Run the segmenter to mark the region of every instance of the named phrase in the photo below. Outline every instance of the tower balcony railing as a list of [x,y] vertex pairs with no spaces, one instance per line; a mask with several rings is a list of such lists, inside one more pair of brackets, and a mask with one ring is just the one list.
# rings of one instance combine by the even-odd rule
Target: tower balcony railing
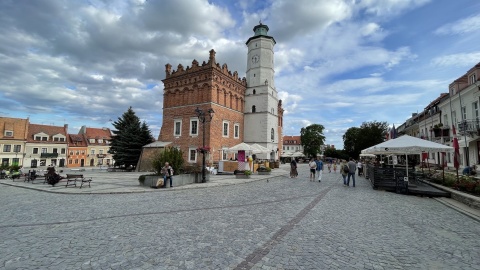
[[468,119],[461,121],[457,122],[458,130],[459,135],[465,136],[463,135],[472,136],[478,136],[480,131],[480,119]]

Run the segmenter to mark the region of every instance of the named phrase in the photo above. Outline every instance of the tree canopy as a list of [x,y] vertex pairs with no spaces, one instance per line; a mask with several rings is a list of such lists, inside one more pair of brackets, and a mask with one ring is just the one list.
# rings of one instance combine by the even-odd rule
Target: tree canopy
[[381,122],[374,121],[370,122],[363,122],[360,127],[353,127],[349,128],[343,136],[344,146],[344,150],[350,157],[357,158],[360,154],[362,150],[372,146],[380,143],[384,141],[388,126],[387,122]]
[[303,147],[305,156],[314,157],[321,151],[320,148],[324,143],[325,137],[323,134],[324,126],[319,124],[313,124],[301,129],[300,136],[301,140],[301,144]]
[[134,168],[137,164],[141,154],[142,148],[145,145],[155,141],[146,122],[141,123],[131,106],[129,109],[112,124],[117,129],[112,131],[114,135],[112,138],[109,152],[113,154],[113,158],[115,161],[115,165],[128,167],[133,166]]

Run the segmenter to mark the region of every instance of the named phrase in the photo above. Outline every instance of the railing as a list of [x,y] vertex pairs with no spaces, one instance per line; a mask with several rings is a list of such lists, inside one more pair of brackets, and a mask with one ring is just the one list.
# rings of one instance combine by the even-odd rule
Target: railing
[[464,120],[457,123],[459,136],[460,135],[466,135],[471,136],[478,135],[480,130],[480,119],[466,119],[468,120]]
[[104,154],[97,154],[97,157],[100,158],[104,158],[108,155]]
[[58,153],[41,153],[40,157],[43,158],[56,158],[58,157]]

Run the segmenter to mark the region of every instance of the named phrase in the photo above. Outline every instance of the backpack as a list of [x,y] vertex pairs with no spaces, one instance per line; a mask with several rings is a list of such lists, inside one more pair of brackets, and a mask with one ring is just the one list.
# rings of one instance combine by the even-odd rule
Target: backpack
[[347,164],[345,164],[343,169],[344,173],[349,173],[349,168]]

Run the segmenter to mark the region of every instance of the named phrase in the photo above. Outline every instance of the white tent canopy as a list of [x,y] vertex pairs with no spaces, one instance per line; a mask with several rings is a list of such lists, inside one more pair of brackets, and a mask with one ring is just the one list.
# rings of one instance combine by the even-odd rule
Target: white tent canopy
[[241,143],[236,145],[227,149],[229,150],[227,151],[231,152],[246,151],[253,151],[258,150],[258,149],[250,145],[243,142]]
[[361,151],[362,154],[419,154],[423,152],[453,152],[454,148],[450,146],[445,145],[421,139],[407,135],[403,135],[403,136],[393,139],[384,142],[368,148]]
[[295,157],[304,157],[305,156],[304,153],[298,151],[294,153],[290,156]]
[[255,143],[251,145],[253,147],[257,149],[252,151],[254,152],[252,153],[270,153],[271,151],[271,150],[256,143]]

